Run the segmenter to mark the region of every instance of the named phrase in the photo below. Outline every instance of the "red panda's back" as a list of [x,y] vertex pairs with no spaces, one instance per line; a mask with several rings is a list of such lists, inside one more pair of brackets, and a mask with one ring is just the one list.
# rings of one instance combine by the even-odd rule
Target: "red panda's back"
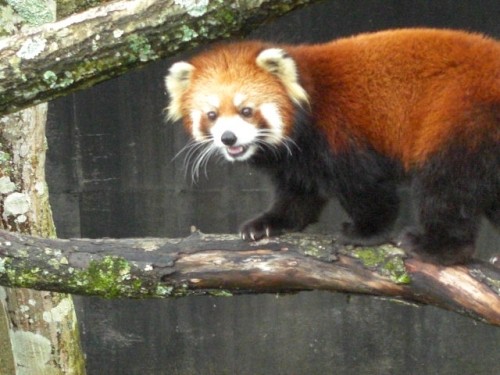
[[[487,133],[496,138],[500,138],[498,121],[488,121],[488,117],[500,116],[500,42],[479,35],[447,30],[408,29],[387,31],[338,40],[327,44],[292,48],[291,53],[296,59],[305,86],[311,97],[312,109],[318,126],[324,130],[333,149],[340,150],[349,147],[348,142],[354,140],[366,141],[382,153],[402,160],[406,167],[423,161],[449,139],[459,136],[462,141],[470,143],[471,147]],[[486,116],[480,128],[471,126],[470,116]]]

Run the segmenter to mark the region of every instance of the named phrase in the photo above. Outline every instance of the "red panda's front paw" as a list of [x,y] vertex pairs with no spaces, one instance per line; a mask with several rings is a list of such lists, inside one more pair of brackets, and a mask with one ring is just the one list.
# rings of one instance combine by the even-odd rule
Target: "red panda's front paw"
[[248,241],[257,241],[265,237],[269,237],[279,235],[284,231],[281,229],[276,227],[269,219],[264,216],[254,219],[249,221],[242,225],[240,231],[240,235],[243,240]]

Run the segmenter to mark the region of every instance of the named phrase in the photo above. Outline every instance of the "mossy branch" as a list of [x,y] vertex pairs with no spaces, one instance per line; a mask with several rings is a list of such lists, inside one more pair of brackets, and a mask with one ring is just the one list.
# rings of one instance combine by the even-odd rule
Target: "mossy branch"
[[31,105],[50,100],[73,91],[85,88],[155,60],[176,54],[183,50],[207,43],[211,41],[237,35],[244,35],[272,17],[276,17],[315,0],[293,0],[281,1],[245,0],[236,2],[214,1],[133,0],[108,3],[74,15],[57,22],[43,25],[13,36],[0,39],[0,115],[16,111]]
[[184,239],[73,239],[69,240],[43,239],[0,230],[0,285],[22,287],[112,298],[176,297],[205,294],[226,296],[247,293],[278,293],[317,290],[374,295],[423,304],[430,304],[460,313],[493,325],[500,326],[500,269],[488,263],[477,261],[466,266],[442,267],[405,257],[403,250],[390,245],[371,248],[340,247],[328,236],[293,234],[254,243],[245,242],[233,235],[208,235],[197,232]]

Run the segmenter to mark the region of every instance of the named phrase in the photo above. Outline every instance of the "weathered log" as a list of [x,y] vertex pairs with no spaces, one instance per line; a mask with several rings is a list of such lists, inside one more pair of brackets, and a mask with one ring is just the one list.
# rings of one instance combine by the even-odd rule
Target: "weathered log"
[[272,1],[268,0],[248,0],[235,2],[201,1],[140,0],[107,3],[59,21],[30,29],[14,36],[0,39],[0,114],[10,113],[34,104],[50,100],[76,90],[85,88],[144,64],[217,39],[246,34],[265,21],[313,1],[303,0]]
[[66,240],[45,239],[1,231],[0,236],[0,284],[15,287],[24,287],[114,298],[176,297],[201,294],[226,295],[249,293],[278,293],[317,290],[374,295],[423,304],[430,304],[460,313],[490,324],[500,326],[500,270],[487,262],[475,261],[465,266],[443,267],[406,257],[403,251],[391,245],[375,247],[340,247],[328,236],[293,234],[252,243],[245,242],[232,235],[209,235],[196,232],[184,239],[76,239]]

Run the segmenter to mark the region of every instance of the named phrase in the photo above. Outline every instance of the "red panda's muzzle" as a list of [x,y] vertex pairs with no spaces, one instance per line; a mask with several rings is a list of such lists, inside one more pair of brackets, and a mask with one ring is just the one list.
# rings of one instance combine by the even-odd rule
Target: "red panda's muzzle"
[[226,150],[230,157],[237,158],[241,156],[246,152],[248,148],[247,146],[239,145],[235,146],[238,140],[237,136],[231,131],[225,131],[221,136],[221,142],[226,146]]

